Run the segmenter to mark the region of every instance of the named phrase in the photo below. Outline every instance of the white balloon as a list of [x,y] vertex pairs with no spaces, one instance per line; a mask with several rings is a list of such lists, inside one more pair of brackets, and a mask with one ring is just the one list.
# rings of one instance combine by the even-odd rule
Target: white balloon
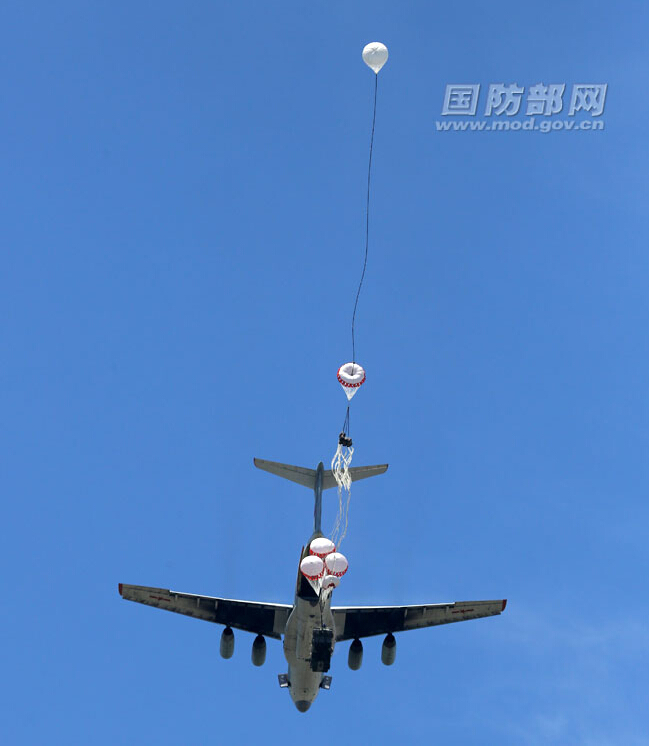
[[378,76],[378,73],[387,61],[388,57],[388,50],[386,46],[379,42],[371,42],[364,47],[362,55],[364,61]]
[[340,582],[340,578],[332,575],[327,574],[323,579],[322,584],[323,589],[334,588],[338,586]]

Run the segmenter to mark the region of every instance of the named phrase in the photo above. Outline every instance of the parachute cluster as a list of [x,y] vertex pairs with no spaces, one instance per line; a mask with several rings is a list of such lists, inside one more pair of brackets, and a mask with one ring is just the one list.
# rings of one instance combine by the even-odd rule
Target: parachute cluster
[[342,553],[336,551],[336,546],[332,541],[324,537],[313,539],[310,545],[309,550],[310,554],[302,559],[299,569],[319,596],[323,592],[330,592],[339,585],[340,579],[348,570],[348,561]]

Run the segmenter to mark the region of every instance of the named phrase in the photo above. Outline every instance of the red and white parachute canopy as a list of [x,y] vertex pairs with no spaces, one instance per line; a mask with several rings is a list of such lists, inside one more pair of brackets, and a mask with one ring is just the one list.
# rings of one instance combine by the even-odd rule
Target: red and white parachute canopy
[[348,571],[348,562],[345,556],[341,553],[337,552],[332,553],[327,555],[324,562],[324,568],[328,574],[337,577],[343,576]]
[[322,559],[314,555],[309,555],[302,560],[300,564],[300,569],[303,575],[310,581],[314,581],[322,577],[324,570],[324,563]]
[[336,548],[332,541],[324,537],[320,537],[313,540],[310,545],[309,549],[311,554],[324,559],[329,553],[335,552]]
[[365,370],[358,363],[352,362],[343,364],[338,370],[337,378],[344,390],[348,400],[352,398],[360,386],[365,382],[366,378]]
[[315,590],[334,588],[338,586],[341,577],[348,571],[348,561],[344,555],[335,551],[336,547],[333,542],[323,536],[313,540],[309,547],[310,554],[302,559],[300,566],[300,571],[311,583]]

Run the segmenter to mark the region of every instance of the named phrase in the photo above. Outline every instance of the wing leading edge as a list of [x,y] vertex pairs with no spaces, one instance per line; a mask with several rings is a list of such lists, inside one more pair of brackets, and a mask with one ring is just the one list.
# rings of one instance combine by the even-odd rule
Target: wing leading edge
[[204,620],[221,624],[257,634],[279,639],[284,631],[292,606],[288,605],[236,600],[182,593],[165,589],[123,584],[119,583],[119,592],[122,598]]
[[491,616],[498,615],[504,611],[507,603],[506,599],[495,600],[422,605],[374,607],[332,607],[336,632],[336,640],[341,641],[403,631]]

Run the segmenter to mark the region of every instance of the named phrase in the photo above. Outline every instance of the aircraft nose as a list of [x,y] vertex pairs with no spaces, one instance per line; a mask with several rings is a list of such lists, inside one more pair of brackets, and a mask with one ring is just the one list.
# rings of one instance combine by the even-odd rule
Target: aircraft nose
[[295,702],[295,704],[299,712],[306,712],[310,707],[311,706],[311,702],[306,700],[299,700]]

